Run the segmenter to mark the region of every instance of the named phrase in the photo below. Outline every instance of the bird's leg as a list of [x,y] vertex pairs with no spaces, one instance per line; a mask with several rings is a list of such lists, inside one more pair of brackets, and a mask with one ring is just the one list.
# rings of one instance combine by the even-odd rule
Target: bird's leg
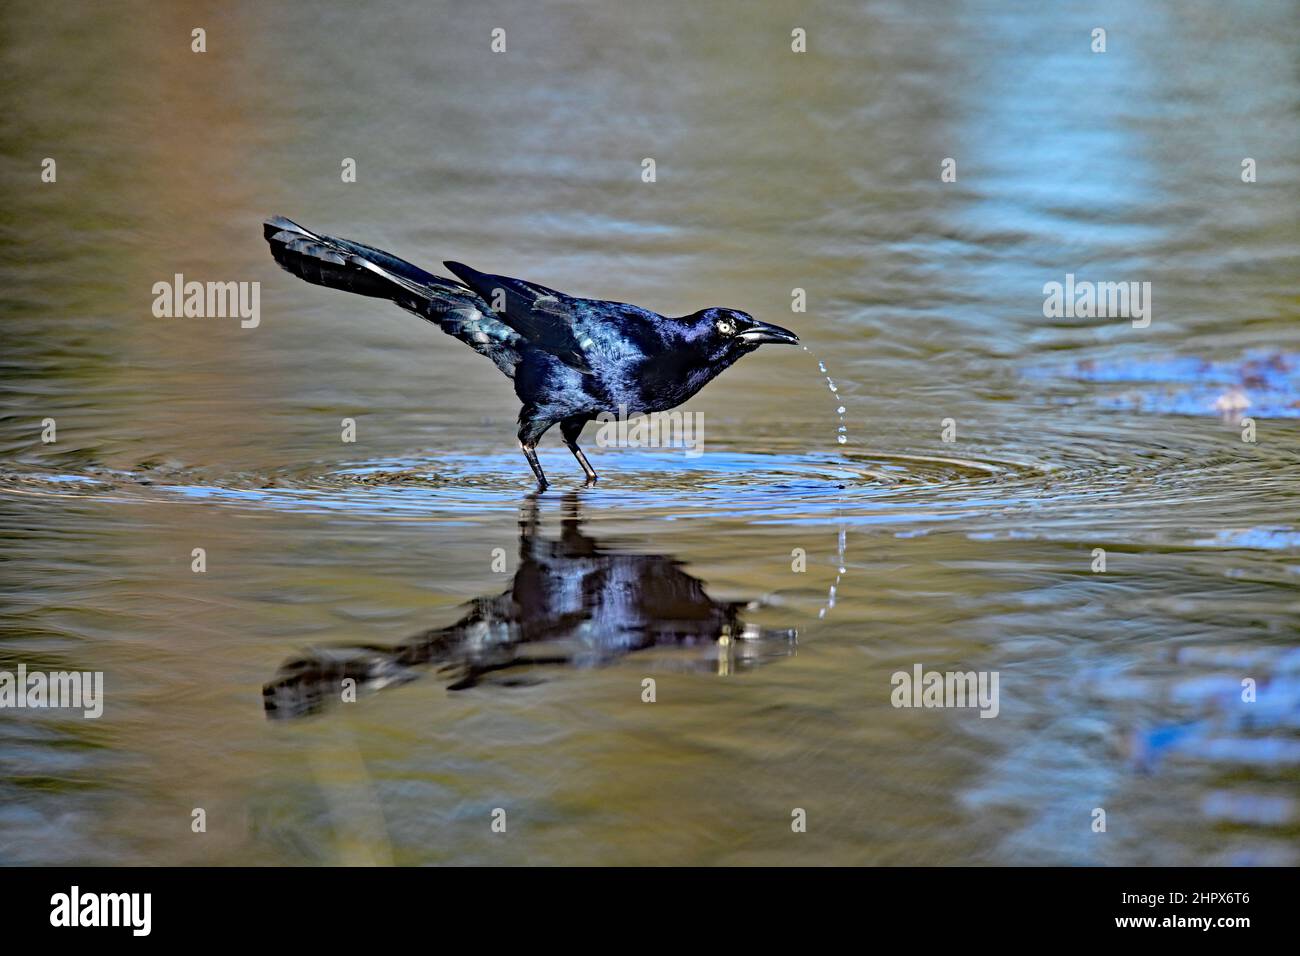
[[521,408],[518,418],[519,423],[518,440],[538,483],[538,491],[545,491],[548,484],[535,452],[537,444],[544,433],[555,421],[539,418],[537,406],[526,404]]
[[584,471],[588,485],[594,485],[599,478],[576,441],[586,423],[587,419],[567,419],[561,423],[561,430],[564,441]]
[[581,448],[574,442],[569,442],[568,446],[585,473],[588,485],[593,485],[597,482],[598,476],[590,464]]
[[535,445],[531,444],[526,444],[521,441],[520,446],[525,455],[538,483],[538,491],[544,491],[548,487],[548,483],[535,452]]

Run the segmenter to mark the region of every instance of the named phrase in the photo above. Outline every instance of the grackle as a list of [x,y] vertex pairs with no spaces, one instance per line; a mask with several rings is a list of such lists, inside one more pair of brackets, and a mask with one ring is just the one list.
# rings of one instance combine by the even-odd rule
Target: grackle
[[455,261],[443,263],[460,281],[441,278],[371,246],[312,232],[281,216],[264,222],[264,234],[275,260],[287,271],[315,284],[388,300],[432,322],[490,360],[513,381],[520,401],[518,440],[541,489],[548,485],[534,449],[542,435],[558,422],[564,441],[582,468],[590,485],[598,478],[577,442],[584,425],[601,415],[638,414],[665,411],[683,403],[734,362],[764,343],[798,343],[796,334],[733,309],[708,308],[683,317],[666,317],[633,305],[575,297],[520,279],[482,273]]

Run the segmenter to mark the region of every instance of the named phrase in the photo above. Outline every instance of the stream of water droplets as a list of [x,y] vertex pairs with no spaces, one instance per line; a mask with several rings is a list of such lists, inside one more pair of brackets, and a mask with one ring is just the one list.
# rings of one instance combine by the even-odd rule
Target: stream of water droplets
[[[837,506],[837,518],[839,522],[837,534],[836,575],[833,584],[829,587],[826,602],[819,610],[818,615],[819,619],[824,619],[829,611],[834,608],[839,587],[846,570],[845,557],[847,536],[842,514],[843,496],[841,492]],[[837,444],[842,445],[847,443],[846,407],[842,404],[837,404],[836,411],[838,422],[836,436]],[[817,361],[819,371],[825,379],[828,389],[839,400],[838,388],[830,376],[825,363],[821,360],[804,345],[801,349]]]

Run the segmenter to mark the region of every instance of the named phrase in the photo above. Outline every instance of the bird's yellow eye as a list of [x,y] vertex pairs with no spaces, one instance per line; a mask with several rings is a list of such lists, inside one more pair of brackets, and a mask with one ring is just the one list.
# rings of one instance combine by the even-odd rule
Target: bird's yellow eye
[[732,335],[735,331],[735,327],[733,323],[728,320],[721,319],[716,322],[716,328],[722,335]]

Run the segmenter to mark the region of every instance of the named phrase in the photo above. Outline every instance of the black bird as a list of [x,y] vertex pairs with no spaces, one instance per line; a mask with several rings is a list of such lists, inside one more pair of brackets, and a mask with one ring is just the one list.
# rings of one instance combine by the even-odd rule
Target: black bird
[[455,261],[443,263],[460,281],[441,278],[371,246],[312,232],[281,216],[264,222],[264,234],[275,260],[286,270],[312,283],[391,301],[432,322],[490,360],[513,381],[520,401],[518,440],[542,490],[548,485],[534,449],[542,435],[558,422],[564,440],[592,484],[598,478],[577,442],[583,427],[599,415],[630,415],[665,411],[683,403],[734,362],[764,343],[798,344],[797,335],[783,328],[758,321],[743,311],[711,307],[683,317],[666,317],[633,305],[575,297],[520,279],[482,273]]
[[452,691],[473,687],[489,679],[508,687],[528,683],[526,672],[544,666],[602,666],[640,650],[657,649],[659,663],[721,674],[733,673],[796,654],[797,630],[763,628],[743,619],[747,603],[714,599],[706,591],[704,582],[682,570],[682,563],[671,556],[633,553],[625,542],[601,542],[582,532],[577,491],[564,498],[560,537],[553,539],[538,535],[537,495],[530,495],[520,514],[518,568],[505,591],[472,600],[455,623],[417,633],[393,646],[356,644],[317,648],[285,662],[263,689],[264,712],[272,719],[310,715],[341,699],[344,678],[354,679],[356,689],[372,692],[416,680],[435,666]]

